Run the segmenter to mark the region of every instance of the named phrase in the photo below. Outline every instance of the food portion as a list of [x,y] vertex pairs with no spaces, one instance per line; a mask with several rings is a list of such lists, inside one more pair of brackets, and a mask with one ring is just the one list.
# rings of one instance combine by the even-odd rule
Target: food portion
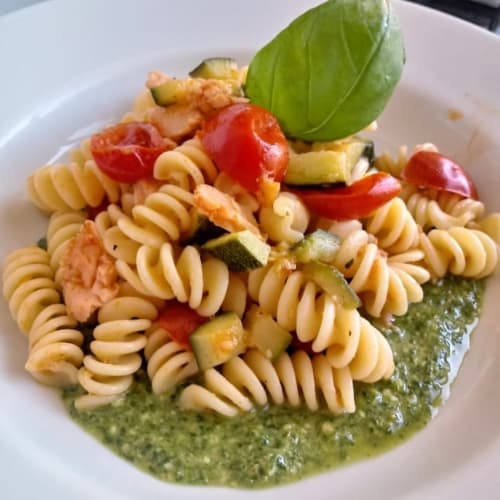
[[[28,180],[28,194],[34,205],[49,216],[45,248],[28,245],[5,258],[2,290],[20,330],[29,337],[28,371],[41,383],[71,388],[64,393],[72,414],[127,457],[163,478],[240,486],[274,483],[265,469],[260,478],[247,473],[214,479],[215,457],[206,452],[206,466],[194,480],[192,465],[167,456],[175,447],[168,438],[158,440],[148,431],[135,458],[126,449],[137,446],[122,429],[123,446],[105,430],[156,418],[156,429],[175,423],[194,436],[195,421],[203,425],[195,450],[208,440],[232,443],[231,452],[239,456],[252,433],[264,431],[263,439],[278,439],[277,428],[293,428],[302,437],[286,452],[289,462],[277,483],[311,472],[300,459],[318,450],[311,463],[337,464],[360,454],[394,442],[426,423],[452,372],[441,364],[467,335],[480,310],[482,280],[498,269],[500,214],[487,213],[466,170],[429,143],[408,154],[402,149],[396,162],[388,155],[375,156],[374,143],[362,134],[382,109],[400,74],[404,54],[397,24],[387,1],[345,1],[325,3],[299,18],[251,61],[249,72],[227,57],[205,59],[183,79],[152,71],[133,108],[119,123],[97,132],[71,153],[67,164],[47,165],[35,170]],[[341,88],[324,75],[309,75],[310,88],[299,81],[286,92],[277,90],[284,68],[277,62],[271,83],[261,72],[264,62],[279,52],[288,65],[291,57],[304,58],[282,42],[300,39],[313,23],[318,27],[309,46],[310,55],[332,64],[332,73],[343,76]],[[326,26],[341,30],[354,26],[362,13],[364,21],[356,37],[348,37],[342,50],[321,59],[320,41],[333,36]],[[158,470],[158,457],[181,468],[177,475]],[[379,428],[372,439],[362,435],[360,429],[388,425],[387,440]],[[323,446],[317,441],[323,432],[343,441],[341,454],[332,440]],[[236,437],[228,436],[231,418],[247,427]],[[347,49],[353,67],[346,74],[341,64]],[[353,435],[353,455],[345,451],[347,435]],[[388,397],[387,410],[370,408]],[[439,307],[455,311],[451,320]],[[161,450],[151,458],[147,449]]]

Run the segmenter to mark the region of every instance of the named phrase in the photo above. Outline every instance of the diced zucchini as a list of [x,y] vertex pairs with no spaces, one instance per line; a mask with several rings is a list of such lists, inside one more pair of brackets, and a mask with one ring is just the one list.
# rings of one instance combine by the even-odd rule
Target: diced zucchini
[[314,281],[322,289],[329,294],[339,299],[340,303],[347,309],[355,309],[361,305],[360,300],[355,291],[351,288],[342,274],[338,269],[330,265],[315,261],[305,264],[302,270],[306,276]]
[[270,246],[249,230],[245,230],[238,232],[232,233],[207,241],[202,247],[227,264],[229,269],[237,272],[246,271],[267,265],[270,252]]
[[150,89],[153,98],[156,104],[160,106],[169,106],[183,100],[186,94],[186,82],[182,80],[170,79],[157,86]]
[[[374,145],[373,141],[354,136],[348,139],[328,142],[322,142],[314,143],[312,147],[313,152],[333,151],[345,154],[345,167],[349,178],[355,167],[361,159],[365,159],[368,163],[368,165],[372,165],[374,158]],[[349,183],[348,179],[345,183]]]
[[216,317],[200,326],[190,335],[189,340],[200,371],[222,364],[245,351],[247,347],[247,334],[244,329],[241,321],[237,314],[233,313],[226,313]]
[[193,209],[191,212],[191,227],[189,233],[185,235],[182,239],[183,244],[188,245],[201,245],[210,240],[218,237],[226,233],[226,230],[214,224],[203,214],[199,213],[197,209]]
[[340,246],[340,239],[339,237],[321,229],[318,229],[307,235],[299,242],[292,247],[291,251],[294,257],[301,263],[307,263],[313,261],[331,262],[334,258]]
[[291,155],[284,180],[285,184],[306,186],[315,185],[333,184],[341,182],[348,183],[350,179],[350,171],[347,167],[346,153],[341,151],[313,151],[304,153]]
[[366,158],[370,164],[373,162],[374,156],[374,146],[373,141],[364,140],[357,138],[344,145],[343,150],[346,154],[346,160],[348,169],[352,172],[355,166],[362,157]]
[[236,63],[233,59],[225,57],[212,57],[204,60],[195,68],[189,72],[189,76],[194,78],[215,79],[234,79],[238,77],[238,67]]
[[265,356],[272,360],[277,359],[286,349],[290,344],[292,340],[292,335],[284,329],[274,320],[270,314],[264,312],[257,307],[252,307],[247,314],[245,320],[245,326],[249,333],[249,337],[248,342],[250,347],[255,347],[261,351]]

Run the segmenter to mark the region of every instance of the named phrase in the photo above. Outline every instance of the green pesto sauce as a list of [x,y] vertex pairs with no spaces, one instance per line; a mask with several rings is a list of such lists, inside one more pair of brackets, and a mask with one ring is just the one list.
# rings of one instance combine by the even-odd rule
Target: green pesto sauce
[[73,402],[79,393],[78,388],[64,391],[63,398],[70,414],[81,426],[121,456],[162,480],[181,483],[231,486],[236,487],[265,487],[286,483],[363,458],[373,456],[402,442],[425,425],[448,394],[450,384],[469,345],[469,334],[479,314],[484,282],[453,278],[425,287],[425,302],[412,306],[408,314],[396,320],[390,328],[382,328],[394,351],[396,369],[392,379],[374,384],[357,384],[356,389],[357,412],[352,415],[334,416],[328,413],[281,407],[269,407],[232,419],[223,418],[216,415],[181,412],[175,406],[175,394],[156,396],[151,393],[148,381],[142,372],[132,389],[123,400],[108,407],[80,413],[74,409]]

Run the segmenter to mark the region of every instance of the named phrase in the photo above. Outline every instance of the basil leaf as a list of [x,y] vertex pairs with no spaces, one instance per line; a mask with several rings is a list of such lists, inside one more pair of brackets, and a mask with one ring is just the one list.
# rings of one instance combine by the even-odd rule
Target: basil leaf
[[249,66],[245,90],[247,96],[252,102],[269,110],[276,116],[287,136],[310,141],[326,141],[342,138],[359,131],[376,119],[384,108],[401,76],[405,58],[403,41],[398,22],[388,0],[330,0],[302,14],[255,55]]

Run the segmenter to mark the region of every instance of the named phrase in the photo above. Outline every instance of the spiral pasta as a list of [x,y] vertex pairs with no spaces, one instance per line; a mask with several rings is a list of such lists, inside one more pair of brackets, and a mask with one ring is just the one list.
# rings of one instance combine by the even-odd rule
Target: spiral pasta
[[418,263],[423,257],[423,253],[406,252],[402,258],[403,263],[406,256],[410,259],[407,263],[414,267],[401,266],[397,259],[389,260],[379,249],[372,236],[362,229],[361,223],[357,221],[348,221],[331,224],[329,231],[341,238],[341,244],[333,263],[347,278],[352,289],[358,293],[367,312],[375,318],[387,314],[402,315],[406,313],[410,303],[422,301],[423,295],[421,285],[430,279],[430,273]]
[[[144,245],[158,248],[167,241],[178,241],[182,234],[187,232],[191,226],[191,218],[189,210],[193,204],[193,194],[178,186],[165,184],[157,191],[149,195],[143,204],[135,205],[130,216],[123,213],[118,214],[118,206],[112,206],[108,208],[109,218],[102,216],[103,228],[107,227],[103,234],[103,242],[107,252],[115,258],[124,260],[130,264],[134,264],[139,246]],[[115,214],[109,213],[113,209]]]
[[218,312],[225,300],[229,289],[230,279],[230,274],[226,264],[214,257],[203,261],[198,250],[192,246],[186,246],[178,256],[170,243],[164,243],[160,249],[143,246],[138,250],[135,268],[120,259],[116,263],[116,268],[121,277],[127,281],[137,290],[146,295],[153,295],[167,300],[175,298],[180,302],[186,302],[202,316],[211,316]]
[[500,246],[500,213],[492,213],[487,216],[483,219],[476,223],[470,224],[470,228],[479,229],[484,232],[489,236]]
[[12,252],[5,258],[3,265],[3,294],[8,302],[11,315],[23,333],[28,335],[33,323],[44,307],[61,302],[58,287],[54,281],[54,272],[50,265],[50,258],[47,252],[35,246],[18,249]]
[[3,294],[9,302],[10,311],[22,332],[29,335],[29,356],[25,367],[37,381],[54,386],[62,386],[74,384],[77,380],[77,371],[82,362],[83,354],[81,347],[83,336],[75,327],[77,322],[69,316],[65,305],[61,303],[61,298],[55,283],[48,253],[37,247],[26,247],[15,251],[8,255],[4,261],[3,280]]
[[[263,268],[254,270],[249,273],[248,287],[250,297],[259,305],[263,311],[272,315],[280,326],[288,331],[295,331],[299,340],[303,342],[312,342],[312,351],[321,352],[340,339],[351,336],[351,331],[359,321],[359,311],[350,309],[346,309],[337,303],[335,298],[324,292],[312,281],[307,279],[303,273],[298,270],[292,271],[284,269],[283,264],[279,262]],[[344,359],[345,367],[355,355],[355,343],[350,343],[354,348],[348,351]]]
[[373,383],[385,378],[390,378],[394,370],[394,362],[391,347],[383,335],[363,317],[353,315],[350,319],[351,328],[346,336],[344,331],[344,338],[337,341],[326,350],[326,358],[334,368],[344,367],[346,359],[349,359],[348,367],[353,380],[362,381],[366,383]]
[[186,141],[173,150],[167,151],[161,154],[157,159],[154,166],[154,177],[157,179],[167,183],[176,185],[191,193],[197,185],[205,183],[213,183],[217,175],[217,169],[210,158],[205,151],[199,139],[196,137]]
[[417,246],[419,241],[419,230],[417,224],[401,198],[394,198],[377,209],[364,221],[364,225],[367,232],[376,236],[379,247],[391,254],[401,253]]
[[55,271],[58,268],[68,242],[71,238],[77,234],[86,218],[85,213],[80,211],[69,211],[59,212],[53,212],[50,218],[46,234],[47,244],[47,250],[50,256],[50,262],[51,266]]
[[105,404],[109,404],[128,390],[133,381],[133,375],[141,366],[141,357],[139,353],[146,345],[147,339],[143,332],[151,326],[151,322],[157,317],[157,310],[152,303],[147,300],[137,297],[117,297],[103,305],[98,312],[98,326],[94,327],[93,335],[94,339],[90,345],[91,354],[84,357],[83,365],[78,374],[78,380],[80,384],[88,393],[78,398],[75,402],[75,406],[80,410],[93,408]]
[[298,350],[291,355],[284,353],[273,363],[257,350],[251,350],[241,357],[235,357],[223,365],[222,373],[213,368],[204,372],[203,377],[204,381],[203,385],[191,384],[182,391],[178,403],[183,410],[210,410],[232,418],[242,411],[249,411],[255,403],[262,407],[269,401],[277,405],[288,404],[292,406],[304,405],[314,412],[323,405],[334,414],[355,412],[353,383],[349,368],[337,369],[331,366],[324,355],[318,354],[311,358],[304,351]]
[[407,206],[415,221],[426,231],[432,228],[443,229],[447,229],[454,226],[465,226],[472,222],[481,219],[485,209],[483,202],[469,198],[465,198],[456,194],[445,192],[440,192],[429,190],[419,190],[414,188],[412,189],[405,189],[403,194]]
[[121,186],[100,171],[88,150],[88,141],[85,141],[79,150],[74,151],[69,163],[44,166],[34,171],[27,181],[28,194],[32,202],[42,211],[51,213],[55,211],[80,210],[88,206],[97,207],[106,197],[111,202],[117,202],[121,197]]
[[170,338],[169,332],[154,323],[146,332],[147,341],[144,350],[145,357],[147,362],[147,372],[152,384],[152,389],[155,394],[166,392],[184,381],[198,372],[198,366],[192,352],[185,349],[177,342]]
[[271,206],[263,206],[259,213],[259,222],[263,230],[271,241],[278,242],[283,242],[292,244],[302,240],[310,222],[309,212],[303,203],[296,195],[286,192],[281,192],[274,201]]
[[84,340],[83,335],[77,328],[77,322],[68,312],[67,307],[62,303],[50,304],[38,314],[29,333],[29,355],[25,367],[35,379],[44,384],[59,387],[77,384],[78,370],[82,363],[84,355],[81,346]]
[[440,278],[449,273],[470,278],[480,278],[488,276],[494,272],[498,263],[498,251],[497,246],[492,238],[482,231],[461,227],[453,227],[447,230],[433,229],[427,234],[421,234],[421,247],[425,255],[425,261],[434,277]]

